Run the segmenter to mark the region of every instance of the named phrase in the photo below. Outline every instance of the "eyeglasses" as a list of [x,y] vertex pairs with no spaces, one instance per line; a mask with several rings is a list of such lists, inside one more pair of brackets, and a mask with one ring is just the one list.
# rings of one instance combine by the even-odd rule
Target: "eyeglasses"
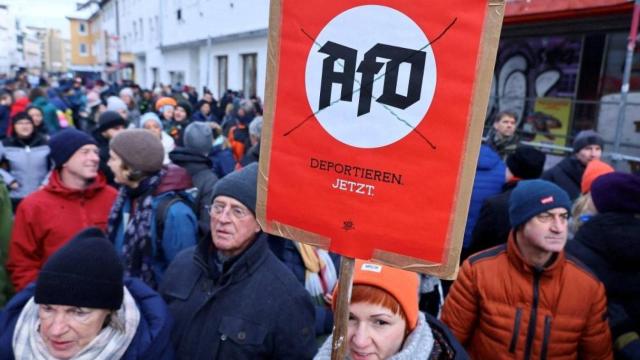
[[215,202],[211,205],[208,205],[204,208],[209,212],[210,216],[214,216],[218,217],[222,215],[228,208],[230,209],[229,214],[231,218],[238,219],[242,219],[249,214],[248,210],[242,207],[235,205],[227,204],[219,202]]
[[536,215],[536,219],[541,222],[544,223],[548,223],[550,222],[558,216],[561,222],[565,222],[569,219],[569,214],[566,212],[558,214],[548,213],[550,212],[546,212]]

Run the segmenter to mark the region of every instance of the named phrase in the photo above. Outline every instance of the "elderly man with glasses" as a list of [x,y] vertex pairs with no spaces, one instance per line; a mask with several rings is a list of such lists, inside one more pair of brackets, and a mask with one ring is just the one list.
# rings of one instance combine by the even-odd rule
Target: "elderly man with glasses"
[[166,272],[160,290],[176,320],[172,339],[179,359],[311,359],[316,351],[314,327],[314,308],[307,292],[286,267],[270,252],[265,235],[255,217],[258,164],[254,163],[219,180],[214,187],[213,201],[210,207],[211,225],[211,237],[204,238],[197,246],[187,249],[177,256]]

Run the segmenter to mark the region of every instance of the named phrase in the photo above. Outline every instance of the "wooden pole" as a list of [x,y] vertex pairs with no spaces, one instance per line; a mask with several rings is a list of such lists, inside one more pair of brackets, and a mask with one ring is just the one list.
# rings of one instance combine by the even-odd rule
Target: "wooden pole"
[[333,299],[333,301],[337,301],[336,306],[336,310],[334,314],[334,320],[332,348],[332,353],[331,360],[343,360],[345,356],[347,336],[349,307],[352,288],[352,281],[355,259],[347,257],[341,257],[340,274],[338,285],[338,299]]

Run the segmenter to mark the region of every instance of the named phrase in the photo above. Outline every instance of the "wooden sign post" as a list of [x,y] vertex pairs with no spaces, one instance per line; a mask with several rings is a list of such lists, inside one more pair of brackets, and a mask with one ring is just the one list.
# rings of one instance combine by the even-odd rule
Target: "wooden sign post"
[[[308,0],[303,3],[286,0],[271,0],[266,98],[261,150],[257,218],[265,231],[332,251],[350,259],[359,258],[453,280],[457,273],[464,229],[479,149],[504,9],[504,0],[452,0],[445,2],[411,2],[388,0]],[[335,318],[337,332],[346,323],[350,291],[341,291],[340,306]],[[338,351],[348,339],[345,334],[333,337]]]

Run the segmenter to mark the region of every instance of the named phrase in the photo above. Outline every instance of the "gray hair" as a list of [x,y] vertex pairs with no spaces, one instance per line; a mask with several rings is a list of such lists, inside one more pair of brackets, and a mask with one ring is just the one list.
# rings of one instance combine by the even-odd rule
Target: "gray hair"
[[256,116],[251,122],[249,126],[249,134],[254,136],[259,139],[261,138],[261,135],[263,123],[263,117],[261,116]]

